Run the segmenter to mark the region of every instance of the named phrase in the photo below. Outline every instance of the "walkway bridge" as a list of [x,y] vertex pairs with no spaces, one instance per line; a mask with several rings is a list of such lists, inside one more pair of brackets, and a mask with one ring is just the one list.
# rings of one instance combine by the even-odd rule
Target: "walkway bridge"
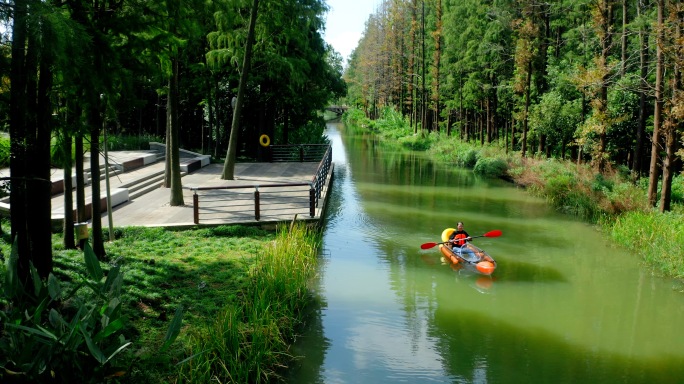
[[339,117],[340,116],[349,109],[348,108],[347,106],[338,106],[332,105],[334,106],[330,106],[326,107],[326,110],[329,111],[336,113]]

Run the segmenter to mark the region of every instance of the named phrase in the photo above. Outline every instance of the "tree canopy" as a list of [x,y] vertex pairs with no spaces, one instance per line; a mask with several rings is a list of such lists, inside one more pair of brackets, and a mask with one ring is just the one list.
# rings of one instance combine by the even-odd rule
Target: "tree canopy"
[[[50,238],[50,168],[67,166],[50,162],[51,139],[59,136],[60,142],[73,143],[82,152],[84,139],[93,152],[91,168],[96,170],[102,133],[164,137],[167,143],[167,186],[171,188],[170,204],[183,204],[178,166],[178,147],[222,157],[226,155],[234,112],[231,101],[237,94],[252,1],[177,1],[148,2],[139,0],[95,1],[73,0],[57,1],[17,0],[0,3],[0,22],[9,29],[0,36],[1,47],[0,122],[11,138],[11,195],[13,236],[17,238],[23,278],[28,279],[29,264],[33,263],[43,278],[51,271]],[[245,84],[244,98],[238,127],[238,156],[259,159],[265,156],[257,138],[264,134],[269,135],[271,143],[285,144],[304,136],[296,133],[317,127],[320,137],[324,126],[320,113],[331,101],[346,94],[340,57],[323,40],[325,5],[323,0],[299,0],[285,1],[261,0],[261,13],[255,26],[255,41],[252,62],[253,74]],[[99,211],[93,213],[94,250],[98,256],[103,256]],[[93,183],[93,201],[100,198],[99,184]],[[61,158],[72,158],[66,152]]]
[[[349,87],[347,101],[365,111],[368,117],[374,118],[381,108],[390,107],[400,111],[424,132],[444,132],[457,135],[465,140],[496,141],[526,156],[568,157],[595,165],[598,172],[611,168],[629,169],[634,180],[649,175],[649,201],[663,210],[669,210],[669,193],[673,177],[681,172],[684,138],[681,67],[682,54],[681,33],[684,16],[684,4],[673,0],[642,1],[592,0],[543,1],[539,0],[383,0],[368,20],[364,34],[352,56],[345,74]],[[656,201],[656,192],[660,190],[660,201]]]

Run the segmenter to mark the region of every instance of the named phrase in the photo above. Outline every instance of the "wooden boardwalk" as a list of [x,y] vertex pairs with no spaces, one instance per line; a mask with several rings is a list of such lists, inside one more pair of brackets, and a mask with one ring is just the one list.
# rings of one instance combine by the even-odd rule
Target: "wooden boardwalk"
[[[247,186],[246,191],[250,191],[254,186],[283,183],[309,183],[318,168],[318,163],[251,163],[247,164],[237,164],[235,170],[235,180],[220,180],[223,164],[211,164],[183,177],[182,182],[184,190],[184,206],[170,207],[170,189],[159,188],[112,209],[114,227],[136,226],[189,227],[195,226],[193,212],[193,199],[194,191],[190,188],[205,187],[238,186]],[[212,210],[224,215],[204,220],[201,214],[199,225],[241,224],[252,224],[271,225],[281,222],[290,221],[294,219],[319,221],[324,210],[330,184],[330,176],[313,218],[309,216],[307,207],[300,204],[289,207],[280,205],[276,214],[261,217],[259,221],[255,219],[253,206],[246,206],[240,200],[227,198],[220,204],[213,204]],[[108,227],[106,212],[102,217],[103,227]],[[302,197],[308,198],[308,190],[301,190]],[[261,207],[264,212],[268,210],[268,205]],[[200,200],[200,206],[208,204]]]
[[[235,180],[221,180],[223,164],[210,164],[182,176],[184,206],[170,206],[170,190],[161,186],[160,176],[164,171],[164,161],[157,161],[150,164],[116,175],[110,176],[110,189],[112,196],[112,227],[140,226],[155,227],[192,227],[210,225],[250,224],[271,227],[278,223],[292,221],[295,217],[299,220],[319,222],[324,212],[333,173],[331,168],[314,213],[311,217],[308,203],[302,204],[302,200],[309,197],[308,188],[298,188],[299,192],[290,191],[288,196],[279,198],[277,188],[269,191],[258,186],[292,183],[310,184],[319,167],[319,162],[239,163],[235,166]],[[195,188],[218,187],[236,187],[243,186],[242,193],[253,195],[255,189],[260,191],[262,214],[257,221],[254,214],[254,204],[246,206],[244,202],[227,195],[218,202],[210,203],[203,198],[199,198],[200,210],[200,222],[196,225],[193,206],[193,195],[203,193],[192,190]],[[64,194],[60,193],[52,197],[52,212],[53,222],[59,222],[64,216]],[[133,162],[149,153],[128,152],[110,152],[109,157],[118,163]],[[142,183],[153,178],[158,181],[147,187],[144,192],[129,193],[128,189],[133,185]],[[109,214],[104,209],[101,219],[103,228],[109,227]],[[63,178],[61,171],[56,170],[50,179],[54,182]],[[106,197],[106,181],[101,180],[101,197]],[[90,187],[86,185],[86,204],[91,202]],[[117,197],[129,199],[121,204],[117,203]],[[72,191],[75,206],[76,193]],[[208,210],[212,215],[201,213]],[[9,172],[3,169],[0,174]]]

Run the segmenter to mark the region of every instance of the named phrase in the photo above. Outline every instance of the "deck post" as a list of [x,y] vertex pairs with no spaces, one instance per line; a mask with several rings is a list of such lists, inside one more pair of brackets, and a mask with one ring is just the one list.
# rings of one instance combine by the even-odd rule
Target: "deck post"
[[255,204],[255,220],[258,221],[260,220],[260,194],[258,188],[258,186],[255,186],[254,198]]
[[199,197],[196,190],[194,190],[193,199],[193,220],[195,224],[199,224]]
[[314,187],[314,186],[313,182],[310,187],[309,196],[309,203],[310,217],[314,217],[315,215],[316,201],[316,191]]

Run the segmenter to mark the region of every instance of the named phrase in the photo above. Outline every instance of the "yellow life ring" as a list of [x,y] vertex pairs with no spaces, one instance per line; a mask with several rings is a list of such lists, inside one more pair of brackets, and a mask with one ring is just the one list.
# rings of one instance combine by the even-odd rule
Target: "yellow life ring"
[[270,144],[270,139],[268,135],[264,134],[262,134],[259,139],[260,145],[263,147],[268,147]]

